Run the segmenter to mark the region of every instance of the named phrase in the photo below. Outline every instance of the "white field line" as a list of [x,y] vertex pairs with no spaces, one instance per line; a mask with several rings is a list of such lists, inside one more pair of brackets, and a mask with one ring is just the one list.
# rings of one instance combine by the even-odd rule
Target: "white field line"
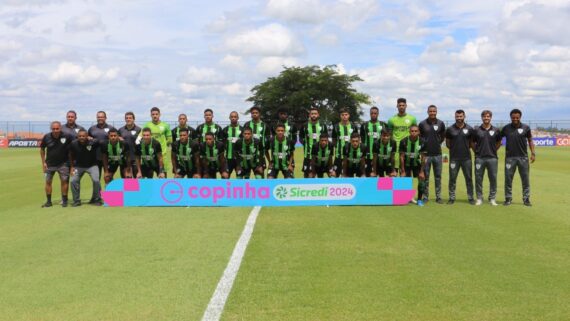
[[226,268],[204,313],[201,321],[219,321],[223,312],[225,304],[230,293],[235,279],[239,270],[242,260],[253,232],[257,217],[261,209],[261,206],[255,206],[250,213],[241,235],[236,245]]

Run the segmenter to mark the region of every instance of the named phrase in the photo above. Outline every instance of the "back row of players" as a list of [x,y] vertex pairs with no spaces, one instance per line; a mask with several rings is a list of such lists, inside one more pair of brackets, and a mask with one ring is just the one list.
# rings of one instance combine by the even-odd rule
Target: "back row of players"
[[[260,120],[260,110],[257,106],[250,109],[252,120],[240,126],[238,112],[229,113],[230,125],[224,128],[213,122],[213,112],[210,108],[204,111],[205,122],[195,129],[187,125],[187,115],[179,115],[179,125],[171,130],[168,124],[160,120],[160,110],[156,106],[151,109],[151,120],[142,129],[135,124],[135,115],[131,111],[125,114],[125,125],[118,130],[107,124],[105,111],[97,112],[97,124],[87,130],[76,124],[76,112],[68,111],[66,125],[55,121],[51,125],[51,133],[45,135],[41,145],[42,164],[46,175],[46,193],[48,201],[43,206],[51,206],[51,184],[54,173],[59,172],[62,183],[63,204],[67,205],[67,183],[71,171],[74,206],[80,205],[79,193],[81,177],[87,172],[93,180],[93,194],[90,203],[100,205],[100,176],[102,172],[107,185],[118,171],[123,178],[152,178],[155,174],[160,178],[166,178],[168,158],[175,178],[216,178],[218,174],[223,178],[229,178],[235,170],[236,178],[264,178],[266,168],[268,178],[277,178],[280,172],[284,178],[294,178],[294,153],[297,135],[303,146],[303,172],[305,178],[320,177],[412,176],[419,178],[418,195],[419,204],[428,200],[430,168],[434,168],[436,191],[436,202],[441,203],[441,179],[442,159],[441,145],[444,140],[450,149],[450,205],[455,201],[455,184],[460,168],[465,176],[469,201],[473,204],[482,204],[482,177],[487,169],[491,185],[489,197],[491,204],[495,205],[497,164],[497,151],[501,144],[501,137],[507,137],[507,155],[514,163],[507,166],[506,203],[510,204],[513,172],[518,166],[523,182],[524,203],[529,206],[528,162],[517,161],[517,157],[526,157],[527,141],[532,151],[531,161],[534,161],[534,148],[529,127],[520,123],[521,112],[515,109],[511,114],[518,114],[518,122],[504,127],[502,131],[491,125],[491,111],[482,112],[482,125],[474,129],[465,123],[465,112],[459,109],[455,114],[456,123],[447,129],[444,123],[437,118],[437,106],[428,106],[428,118],[417,125],[416,118],[406,113],[406,99],[400,98],[397,103],[398,113],[386,123],[378,121],[379,111],[377,107],[370,108],[370,119],[359,127],[351,122],[348,110],[341,110],[339,123],[335,124],[329,137],[327,124],[320,120],[318,108],[310,108],[308,122],[299,128],[290,123],[287,110],[279,110],[278,121],[273,127]],[[477,203],[473,195],[471,148],[476,156],[476,179]],[[171,153],[167,154],[167,147],[171,145]]]

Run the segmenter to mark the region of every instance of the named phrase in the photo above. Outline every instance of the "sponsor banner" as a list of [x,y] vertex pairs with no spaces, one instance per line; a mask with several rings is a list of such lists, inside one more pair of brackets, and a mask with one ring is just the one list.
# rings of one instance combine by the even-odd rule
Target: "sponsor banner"
[[9,139],[4,138],[0,138],[0,148],[8,148],[9,141],[7,140]]
[[563,137],[557,137],[556,140],[556,146],[570,146],[570,136],[567,136]]
[[556,146],[557,144],[557,139],[554,137],[533,137],[533,141],[536,147],[537,146]]
[[8,143],[8,147],[13,148],[35,148],[40,147],[41,140],[35,139],[10,139]]
[[409,203],[415,195],[416,191],[413,187],[412,178],[349,178],[325,179],[276,179],[272,180],[212,179],[123,179],[113,180],[102,194],[106,206],[114,207],[193,206],[312,206],[335,205],[404,205]]

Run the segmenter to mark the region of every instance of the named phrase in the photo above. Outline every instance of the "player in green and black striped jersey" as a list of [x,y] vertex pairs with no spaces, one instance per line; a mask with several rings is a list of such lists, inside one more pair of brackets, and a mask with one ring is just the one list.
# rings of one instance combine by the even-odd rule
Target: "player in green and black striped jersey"
[[110,128],[108,135],[108,140],[107,144],[102,144],[100,148],[102,157],[105,184],[107,185],[111,182],[116,171],[120,168],[120,174],[122,178],[132,178],[132,175],[130,163],[130,154],[129,145],[123,141],[120,141],[118,131],[114,128]]
[[190,126],[187,125],[187,115],[185,114],[181,114],[178,116],[178,120],[179,124],[176,128],[172,129],[172,140],[175,141],[180,140],[180,131],[185,128],[188,132],[189,140],[191,141],[197,138],[196,130]]
[[262,144],[265,149],[266,142],[270,137],[271,131],[267,124],[261,121],[261,111],[258,106],[254,106],[250,108],[251,120],[246,122],[243,127],[245,128],[248,127],[252,129],[253,138],[258,139]]
[[238,124],[239,116],[236,111],[232,111],[229,117],[230,121],[230,125],[224,128],[222,132],[223,141],[225,144],[227,167],[228,175],[232,176],[231,175],[235,168],[236,168],[237,162],[235,147],[236,142],[242,137],[243,128]]
[[328,130],[326,124],[319,120],[319,110],[315,107],[311,107],[309,114],[309,119],[307,123],[301,127],[299,134],[300,141],[303,145],[304,152],[303,169],[304,177],[308,178],[312,172],[311,167],[311,160],[312,158],[311,153],[314,145],[318,144],[320,135],[324,133],[328,134]]
[[379,109],[374,106],[370,108],[370,121],[365,122],[361,124],[359,132],[361,137],[361,142],[368,148],[367,165],[367,176],[370,176],[371,171],[373,168],[373,159],[374,155],[373,150],[375,143],[379,141],[382,131],[387,128],[387,124],[378,120],[379,113]]
[[389,176],[393,177],[398,176],[394,166],[395,162],[395,155],[397,150],[397,146],[396,142],[392,138],[391,132],[388,128],[384,128],[381,133],[381,139],[374,143],[373,152],[373,163],[375,167],[374,171],[376,175],[382,177]]
[[365,177],[366,167],[367,148],[360,141],[360,137],[358,133],[354,132],[350,137],[349,143],[345,145],[342,154],[342,169],[343,167],[342,177]]
[[275,131],[277,123],[278,124],[283,124],[285,127],[285,135],[288,139],[293,141],[296,142],[298,138],[298,129],[296,125],[289,120],[289,116],[288,111],[286,108],[280,108],[278,111],[278,120],[272,128],[271,136],[275,136]]
[[202,172],[202,178],[216,178],[219,172],[221,176],[224,179],[230,178],[227,171],[227,165],[225,155],[225,147],[223,143],[215,140],[214,134],[210,132],[205,134],[205,142],[201,146]]
[[349,145],[353,133],[358,133],[358,128],[355,124],[350,122],[350,115],[347,109],[344,108],[340,110],[340,117],[341,121],[337,124],[333,126],[332,135],[332,140],[335,147],[335,157],[334,168],[336,172],[340,172],[343,167],[343,155],[342,153],[346,145]]
[[238,179],[249,179],[252,171],[254,174],[256,179],[262,179],[264,172],[262,161],[264,154],[263,146],[259,140],[254,138],[252,132],[251,128],[248,127],[243,129],[243,138],[239,139],[235,144],[236,168],[236,175]]
[[191,178],[201,178],[200,149],[200,144],[195,140],[191,140],[189,136],[190,131],[186,128],[182,128],[179,132],[178,140],[173,142],[171,152],[171,160],[173,168],[173,172],[176,178],[182,178],[186,177]]
[[322,179],[326,173],[328,177],[336,177],[336,173],[333,169],[333,164],[334,146],[329,140],[328,134],[324,133],[320,135],[319,143],[313,146],[311,167],[312,169],[311,178],[317,177]]
[[425,175],[424,171],[426,160],[426,155],[427,151],[424,143],[420,137],[419,127],[416,125],[411,125],[409,132],[409,136],[401,140],[399,145],[400,161],[400,176],[405,177],[418,177],[418,193],[417,204],[423,207],[423,200],[422,202],[425,186]]
[[216,141],[223,141],[222,132],[222,127],[217,124],[213,122],[213,110],[208,108],[208,109],[204,110],[204,118],[205,122],[199,125],[196,129],[196,137],[200,143],[204,143],[206,134],[211,133],[213,134]]
[[286,138],[284,125],[280,124],[276,128],[276,135],[269,140],[268,146],[270,153],[269,170],[267,175],[269,179],[277,178],[279,172],[282,172],[284,178],[294,178],[293,167],[293,162],[295,146],[295,143]]
[[136,155],[137,171],[137,178],[153,178],[153,174],[156,173],[159,178],[166,178],[166,172],[164,166],[161,143],[152,137],[151,128],[145,127],[142,131],[142,138],[136,146],[135,155]]

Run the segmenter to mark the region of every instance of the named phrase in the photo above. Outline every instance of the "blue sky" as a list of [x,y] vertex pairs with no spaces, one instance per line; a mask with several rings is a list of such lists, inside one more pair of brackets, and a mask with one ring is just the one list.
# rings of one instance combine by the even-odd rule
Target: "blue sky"
[[424,118],[427,105],[437,104],[442,119],[451,119],[455,109],[466,109],[468,118],[478,121],[480,109],[488,108],[494,111],[497,119],[506,119],[511,107],[522,108],[527,119],[570,118],[570,35],[566,30],[570,15],[570,0],[476,1],[429,0],[425,1],[323,0],[209,1],[85,0],[3,0],[0,5],[0,111],[8,120],[44,120],[61,119],[68,108],[77,109],[80,119],[94,120],[96,110],[107,110],[110,119],[120,120],[125,111],[131,110],[145,120],[151,106],[161,106],[165,118],[173,119],[183,111],[193,120],[201,119],[203,108],[213,108],[218,119],[226,120],[231,110],[245,111],[250,105],[245,102],[251,87],[271,76],[277,75],[283,66],[336,64],[340,72],[360,75],[365,80],[356,87],[372,96],[384,119],[395,112],[395,101],[399,96],[408,98],[411,113]]

